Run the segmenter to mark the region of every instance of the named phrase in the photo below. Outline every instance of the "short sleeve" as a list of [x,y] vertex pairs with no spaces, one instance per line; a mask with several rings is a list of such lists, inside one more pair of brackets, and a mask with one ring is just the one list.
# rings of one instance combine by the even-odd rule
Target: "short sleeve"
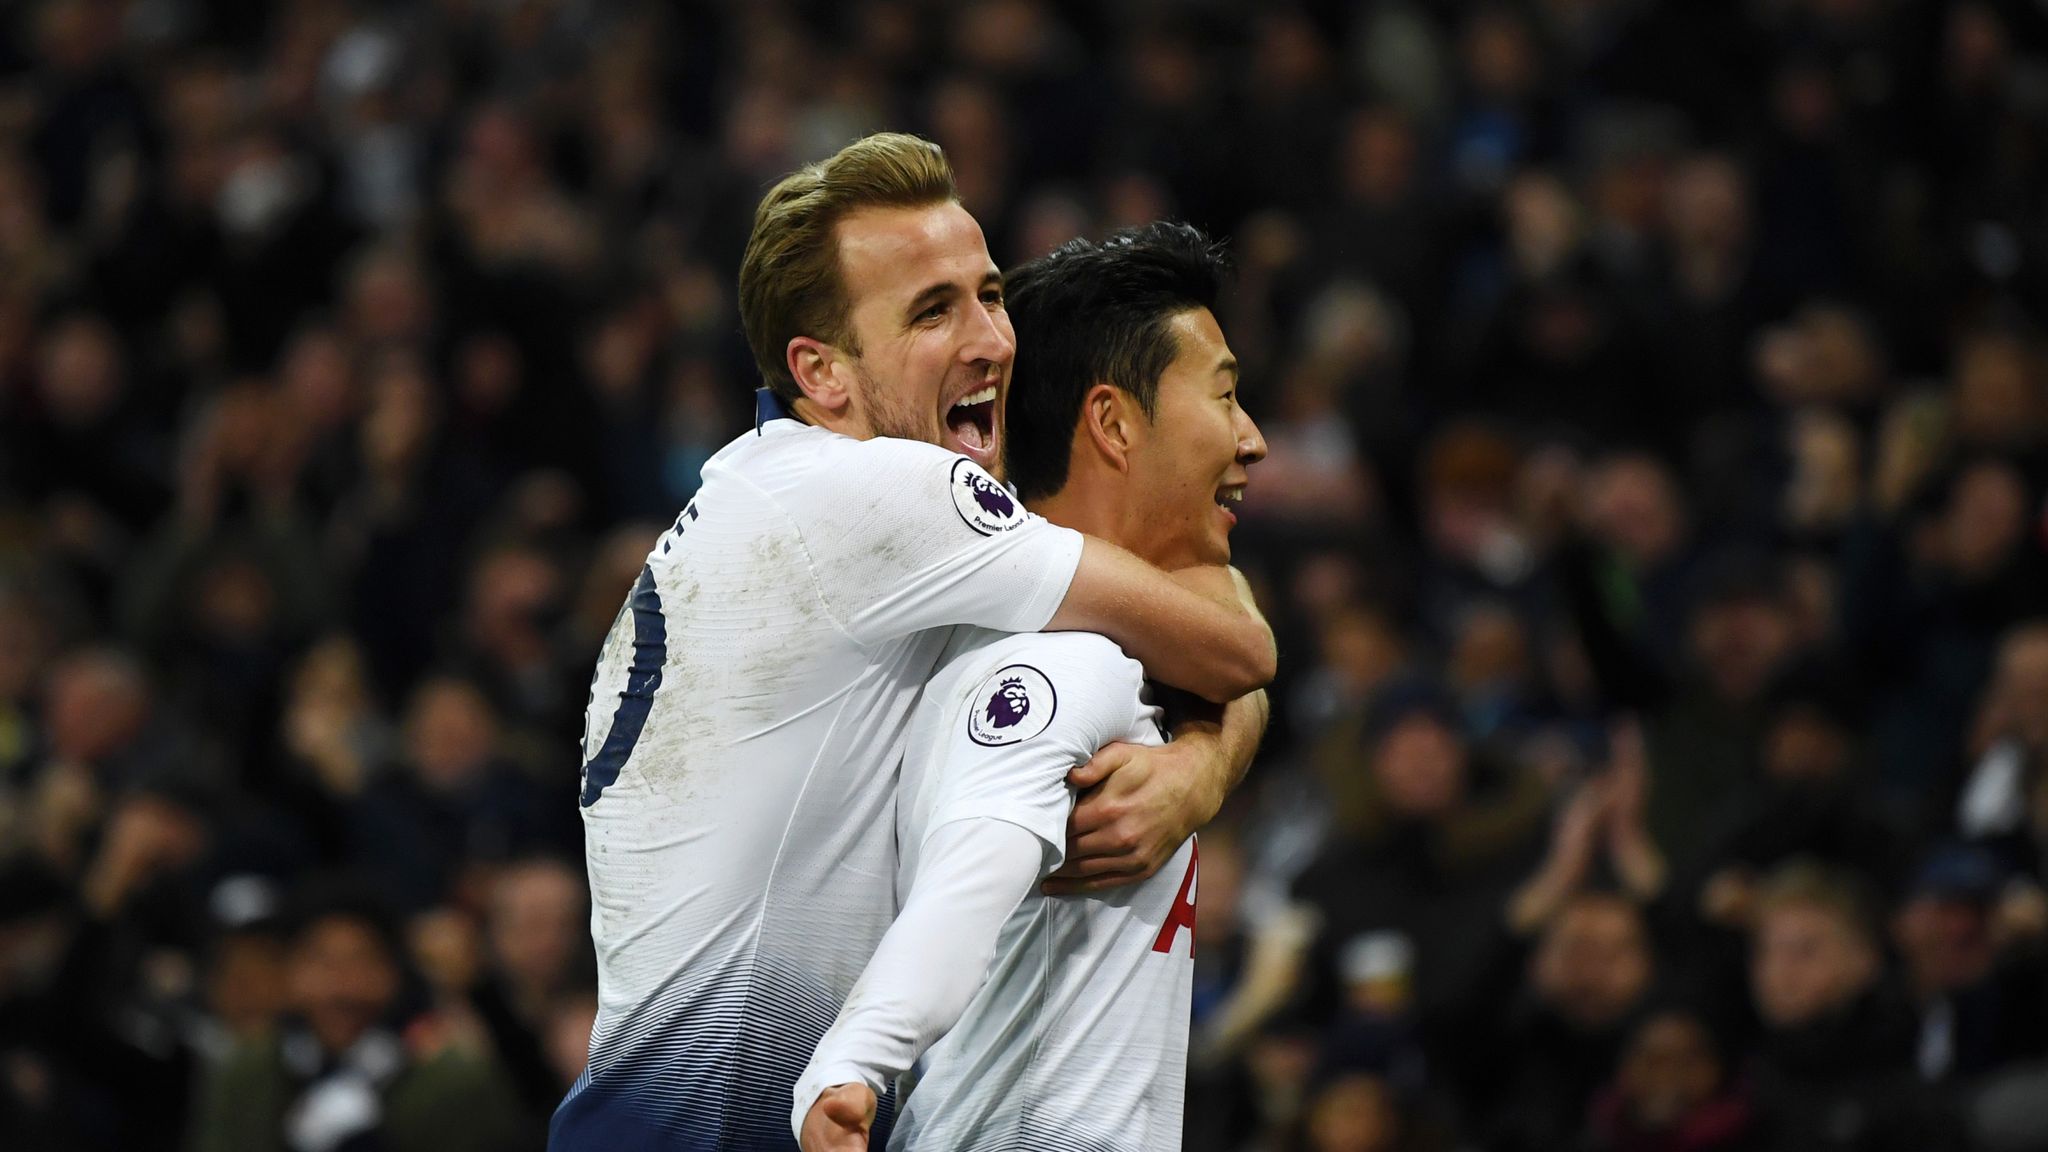
[[1047,845],[1048,873],[1063,862],[1067,821],[1073,803],[1066,776],[1106,744],[1126,738],[1141,707],[1142,668],[1111,641],[1091,634],[1062,633],[1040,636],[1020,636],[995,646],[989,660],[953,709],[947,747],[925,834],[954,821],[983,818],[1005,821],[1030,831]]
[[846,457],[819,471],[845,487],[843,499],[807,499],[790,510],[814,564],[821,594],[831,615],[860,643],[875,643],[938,627],[966,624],[1007,632],[1034,632],[1049,622],[1067,593],[1080,559],[1082,535],[1027,512],[1005,488],[971,460],[921,442],[882,438],[831,447]]

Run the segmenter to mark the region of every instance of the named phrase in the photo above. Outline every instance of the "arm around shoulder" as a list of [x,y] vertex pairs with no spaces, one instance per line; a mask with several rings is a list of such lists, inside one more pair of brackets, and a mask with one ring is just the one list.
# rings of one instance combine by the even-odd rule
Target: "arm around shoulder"
[[1088,536],[1072,584],[1046,630],[1095,631],[1112,638],[1143,664],[1151,677],[1220,704],[1264,687],[1276,673],[1277,653],[1271,629],[1249,601],[1240,579],[1232,577],[1239,594],[1227,601],[1194,589],[1215,578],[1193,572],[1180,577],[1163,573],[1127,551]]
[[925,444],[880,438],[857,444],[832,446],[846,455],[848,475],[828,494],[808,493],[802,502],[787,506],[815,578],[817,594],[833,617],[860,643],[874,643],[938,627],[965,624],[1006,632],[1040,631],[1066,593],[1083,550],[1082,535],[1032,515],[974,462]]

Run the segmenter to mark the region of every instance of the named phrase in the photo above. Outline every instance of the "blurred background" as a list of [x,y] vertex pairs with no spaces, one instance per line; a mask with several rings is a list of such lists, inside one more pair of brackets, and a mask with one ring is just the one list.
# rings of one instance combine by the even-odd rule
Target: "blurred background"
[[746,418],[754,379],[734,312],[733,276],[757,198],[770,180],[870,129],[916,130],[942,143],[1001,263],[1158,216],[1188,219],[1232,241],[1241,278],[1222,318],[1272,453],[1254,472],[1236,548],[1283,640],[1274,726],[1254,773],[1205,840],[1187,1147],[1208,1152],[1777,1152],[2048,1148],[2048,509],[2048,6],[2033,0],[1157,0],[1109,5],[1076,0],[17,0],[0,6],[0,1144],[9,1149],[531,1149],[582,1059],[595,999],[574,792],[581,711],[596,650],[650,542]]

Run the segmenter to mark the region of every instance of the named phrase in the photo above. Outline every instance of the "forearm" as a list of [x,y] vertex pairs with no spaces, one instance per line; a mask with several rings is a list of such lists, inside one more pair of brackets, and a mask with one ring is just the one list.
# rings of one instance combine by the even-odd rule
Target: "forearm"
[[1260,690],[1239,698],[1226,706],[1217,736],[1219,753],[1225,770],[1224,793],[1232,792],[1244,779],[1261,742],[1270,718],[1270,706],[1266,691]]
[[1216,807],[1243,781],[1264,735],[1270,713],[1268,697],[1262,689],[1220,706],[1176,689],[1161,689],[1158,695],[1166,711],[1166,720],[1174,744],[1205,747],[1207,754],[1197,762],[1205,766],[1205,790],[1210,793]]
[[1219,598],[1206,595],[1165,574],[1126,551],[1091,537],[1084,544],[1081,561],[1067,596],[1045,630],[1095,631],[1114,639],[1147,669],[1148,676],[1216,702],[1228,701],[1263,687],[1274,675],[1276,654],[1271,628],[1241,597]]
[[989,818],[944,824],[926,841],[918,879],[901,911],[885,935],[839,1015],[796,1084],[791,1124],[799,1136],[806,1113],[826,1087],[862,1081],[878,1096],[957,1023],[983,982],[1003,924],[1041,877],[1045,848],[1039,838],[1017,825]]

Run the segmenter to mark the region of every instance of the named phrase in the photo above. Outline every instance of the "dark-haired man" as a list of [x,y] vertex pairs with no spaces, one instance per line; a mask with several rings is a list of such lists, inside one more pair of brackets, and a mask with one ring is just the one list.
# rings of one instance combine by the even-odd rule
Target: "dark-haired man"
[[[1091,633],[1006,635],[961,629],[914,715],[897,810],[902,908],[797,1087],[792,1121],[807,1152],[865,1148],[876,1099],[915,1064],[914,1084],[900,1104],[890,1148],[1179,1149],[1195,926],[1196,846],[1190,837],[1153,877],[1094,897],[1046,896],[1039,883],[1062,864],[1070,808],[1069,775],[1107,741],[1160,744],[1159,710],[1145,699],[1143,670],[1112,641]],[[1011,317],[1030,349],[1011,390],[1006,464],[1022,498],[1048,520],[1118,543],[1161,568],[1227,571],[1234,506],[1266,445],[1237,401],[1238,368],[1212,311],[1222,276],[1220,252],[1192,227],[1156,224],[1095,244],[1077,240],[1011,274]]]

